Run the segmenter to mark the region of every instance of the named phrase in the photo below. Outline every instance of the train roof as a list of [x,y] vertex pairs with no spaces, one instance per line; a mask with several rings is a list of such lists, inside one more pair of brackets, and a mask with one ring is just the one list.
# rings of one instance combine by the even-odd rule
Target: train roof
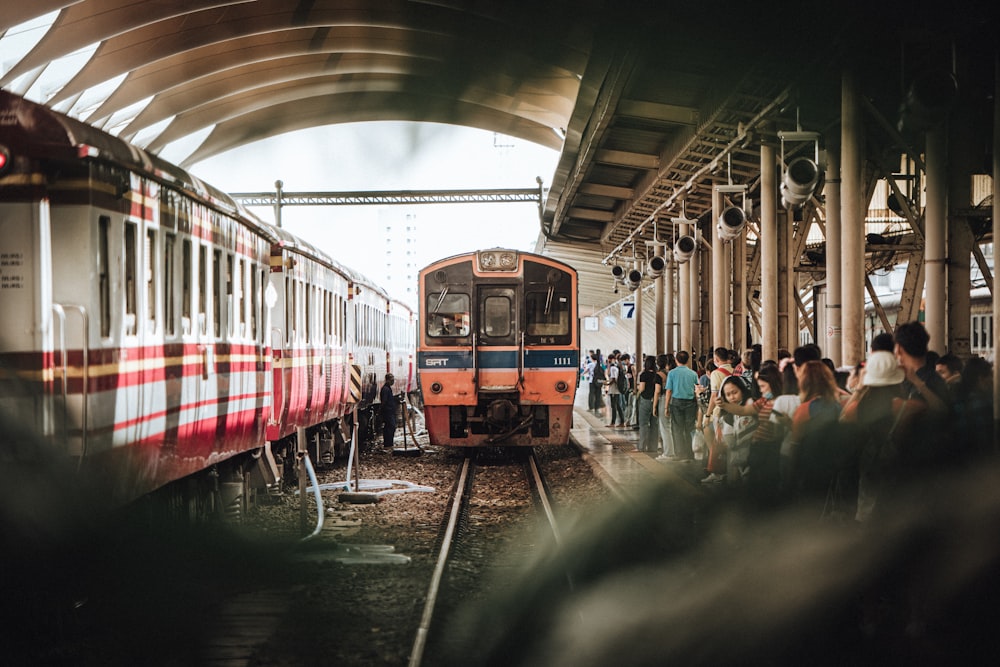
[[99,129],[5,90],[0,89],[0,140],[13,150],[27,154],[69,161],[89,158],[114,163],[185,191],[189,195],[250,225],[272,242],[308,256],[342,274],[353,283],[365,285],[389,300],[389,294],[376,283],[359,272],[338,262],[313,245],[281,228],[263,221],[224,192],[204,182],[185,170],[157,156]]
[[224,192],[202,181],[180,167],[104,131],[4,90],[0,90],[0,137],[14,149],[30,154],[64,160],[74,160],[91,158],[113,163],[147,175],[161,182],[182,189],[211,206],[232,215],[238,216],[255,225],[262,224],[259,219]]
[[353,283],[364,285],[378,292],[387,299],[391,298],[383,288],[360,272],[339,262],[331,257],[314,245],[292,234],[285,229],[264,223],[275,237],[276,244],[302,255],[308,256],[314,260],[327,265],[334,270],[342,274]]
[[492,248],[483,248],[439,258],[423,267],[420,271],[422,272],[441,263],[461,258],[477,256],[480,253],[488,251],[504,251],[516,253],[522,257],[527,257],[547,263],[553,264],[564,267],[568,270],[577,273],[577,269],[561,260],[545,255],[530,251],[507,248],[497,246]]

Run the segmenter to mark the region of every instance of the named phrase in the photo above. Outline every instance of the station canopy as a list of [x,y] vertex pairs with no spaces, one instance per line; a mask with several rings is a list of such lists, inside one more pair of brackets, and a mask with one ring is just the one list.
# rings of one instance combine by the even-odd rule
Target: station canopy
[[[389,120],[446,123],[483,129],[534,142],[561,152],[541,210],[538,250],[576,266],[581,275],[581,305],[599,309],[616,301],[609,267],[645,259],[653,242],[674,243],[680,218],[705,226],[716,184],[745,185],[751,217],[759,183],[761,142],[775,142],[778,131],[818,132],[823,150],[839,138],[840,85],[846,68],[855,73],[873,121],[868,153],[879,157],[882,171],[898,170],[901,138],[892,131],[910,83],[924,71],[952,67],[955,47],[996,47],[992,2],[908,3],[903,9],[783,3],[712,3],[579,0],[35,0],[5,3],[0,12],[0,85],[156,152],[183,140],[193,146],[181,167],[254,141],[300,129],[338,123]],[[985,104],[991,93],[972,88],[970,105]],[[992,65],[987,51],[973,59]],[[788,152],[811,150],[807,142]]]

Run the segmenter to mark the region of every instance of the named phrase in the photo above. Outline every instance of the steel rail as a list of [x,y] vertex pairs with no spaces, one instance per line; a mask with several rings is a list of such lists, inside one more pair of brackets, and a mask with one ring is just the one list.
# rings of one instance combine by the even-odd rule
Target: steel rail
[[470,458],[466,457],[463,463],[452,502],[442,546],[431,580],[426,598],[422,616],[408,662],[409,667],[419,667],[422,661],[444,570],[446,566],[459,516],[463,504],[462,500],[466,493],[466,485],[470,467]]

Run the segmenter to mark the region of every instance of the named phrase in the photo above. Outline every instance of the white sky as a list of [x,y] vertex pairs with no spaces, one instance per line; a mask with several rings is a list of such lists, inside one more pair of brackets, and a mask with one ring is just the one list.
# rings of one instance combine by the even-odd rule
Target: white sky
[[[538,176],[548,188],[558,159],[558,152],[532,143],[481,130],[430,123],[374,122],[335,125],[294,132],[244,146],[193,165],[189,171],[206,182],[228,192],[274,191],[274,181],[281,180],[285,192],[321,191],[534,188]],[[377,222],[379,210],[392,209],[392,214],[415,214],[420,229],[419,248],[425,255],[420,266],[442,257],[472,250],[499,246],[531,251],[539,233],[538,209],[535,203],[368,206],[283,207],[282,226],[320,248],[340,262],[378,281],[384,261],[384,248]],[[266,207],[253,209],[261,218],[273,222],[273,210]],[[164,159],[176,159],[164,151]]]

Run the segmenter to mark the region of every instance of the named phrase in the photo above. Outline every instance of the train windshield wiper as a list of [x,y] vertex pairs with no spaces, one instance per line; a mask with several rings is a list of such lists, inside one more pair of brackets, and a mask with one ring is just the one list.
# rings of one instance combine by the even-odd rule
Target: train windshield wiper
[[554,293],[554,285],[549,285],[547,290],[547,294],[545,306],[543,314],[548,315],[550,314],[551,306]]
[[448,288],[449,287],[445,286],[440,294],[435,306],[433,310],[432,309],[432,314],[437,314],[440,312],[440,308],[448,292]]

